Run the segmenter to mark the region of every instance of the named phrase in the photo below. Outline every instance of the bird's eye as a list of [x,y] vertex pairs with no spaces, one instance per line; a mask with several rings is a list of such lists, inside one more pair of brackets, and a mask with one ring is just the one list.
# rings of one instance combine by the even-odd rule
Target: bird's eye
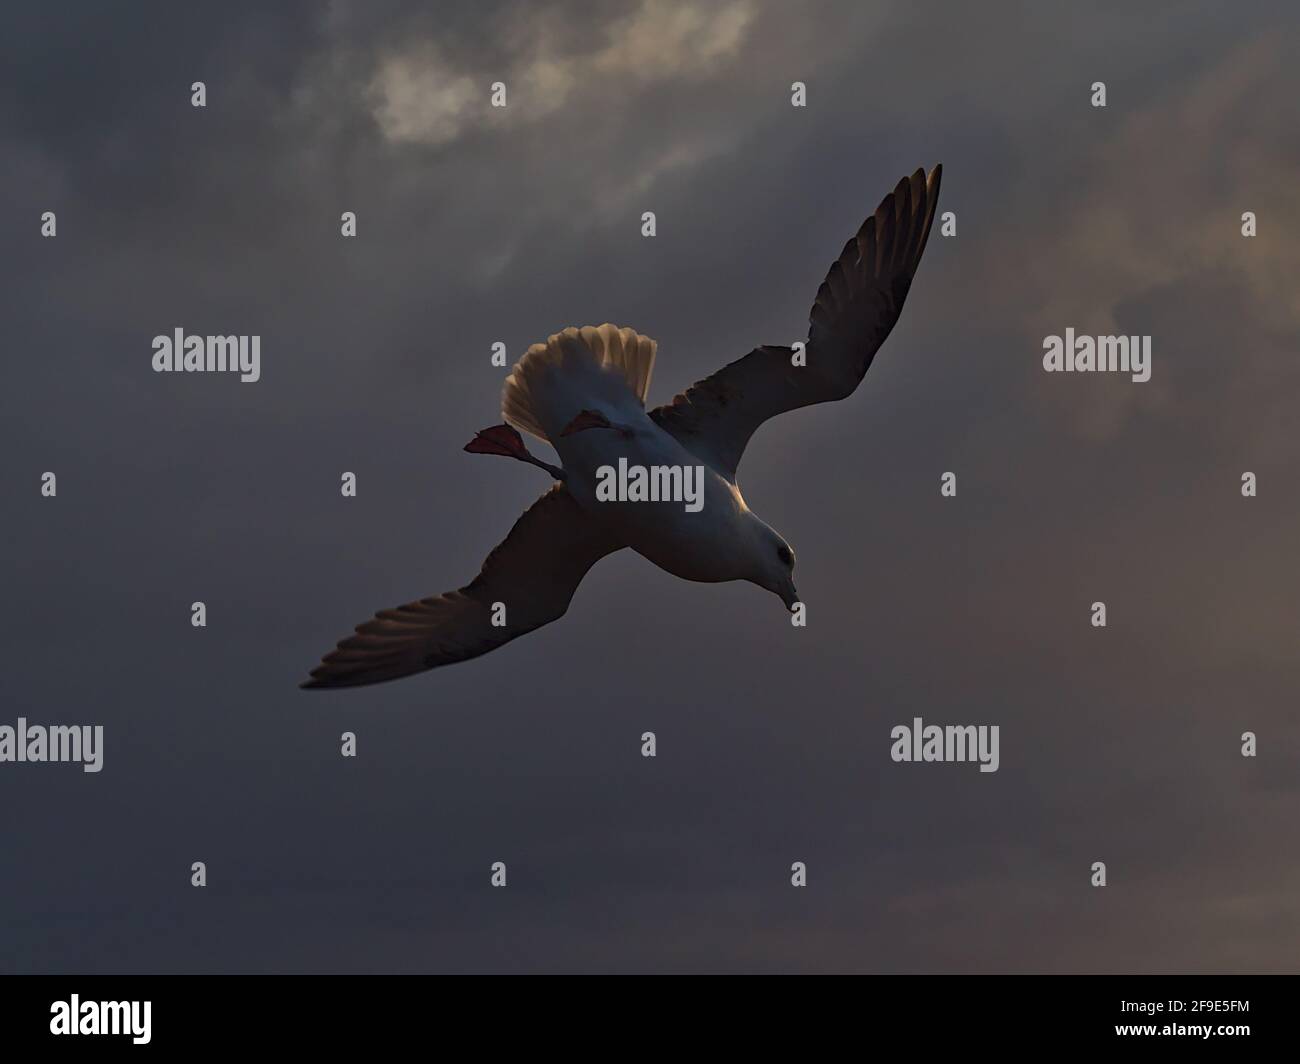
[[789,548],[784,545],[778,546],[778,556],[782,563],[789,567],[793,562],[793,557]]

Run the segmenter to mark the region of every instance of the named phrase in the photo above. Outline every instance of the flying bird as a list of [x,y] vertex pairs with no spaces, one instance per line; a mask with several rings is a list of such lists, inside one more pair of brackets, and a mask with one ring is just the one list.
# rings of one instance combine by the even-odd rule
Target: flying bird
[[[854,392],[899,316],[928,239],[940,189],[941,165],[927,175],[922,169],[902,179],[844,247],[815,296],[803,357],[790,347],[760,346],[648,413],[644,407],[658,345],[633,329],[608,325],[566,329],[527,349],[504,382],[501,424],[479,432],[464,450],[510,457],[543,468],[557,482],[520,517],[504,540],[488,555],[477,578],[458,590],[381,611],[328,653],[301,686],[311,688],[349,687],[388,681],[481,655],[563,616],[584,575],[603,557],[628,546],[673,575],[700,582],[749,581],[778,595],[789,610],[799,602],[793,579],[795,554],[785,539],[748,508],[736,483],[744,447],[760,424],[783,412],[845,398]],[[609,498],[609,471],[621,464],[646,470],[700,470],[701,506],[694,512],[675,499]],[[557,467],[529,453],[519,429],[553,446],[562,463]]]

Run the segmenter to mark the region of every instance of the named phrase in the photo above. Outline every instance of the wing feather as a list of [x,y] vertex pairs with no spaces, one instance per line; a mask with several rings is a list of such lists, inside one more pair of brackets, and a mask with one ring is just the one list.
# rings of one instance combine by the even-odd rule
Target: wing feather
[[[322,659],[302,688],[358,686],[391,680],[484,654],[563,615],[583,577],[599,559],[624,545],[586,515],[564,486],[558,485],[542,496],[518,519],[505,539],[489,553],[478,576],[464,588],[378,612]],[[493,626],[493,603],[505,605],[505,625]]]
[[791,347],[762,346],[695,384],[649,415],[658,425],[732,482],[745,448],[754,431],[767,419],[789,410],[845,398],[856,389],[899,316],[928,239],[938,199],[942,169],[937,165],[927,177],[922,169],[901,180],[833,261],[811,307],[806,366],[793,366]]

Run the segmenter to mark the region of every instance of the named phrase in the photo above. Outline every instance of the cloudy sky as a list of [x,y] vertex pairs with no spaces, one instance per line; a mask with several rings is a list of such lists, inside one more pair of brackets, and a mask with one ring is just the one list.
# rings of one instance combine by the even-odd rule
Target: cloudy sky
[[[6,386],[0,393],[6,647],[0,721],[104,725],[104,768],[0,764],[0,966],[9,971],[1221,971],[1294,969],[1300,946],[1298,654],[1300,232],[1300,16],[1290,2],[1046,5],[762,2],[382,3],[7,5],[0,19],[0,199]],[[750,585],[688,585],[624,550],[595,567],[564,620],[483,658],[390,685],[322,694],[295,687],[324,650],[376,609],[462,585],[547,481],[534,469],[461,452],[474,431],[499,420],[494,341],[513,356],[562,327],[613,321],[657,338],[656,403],[758,344],[795,341],[831,257],[903,173],[939,162],[957,235],[932,238],[901,322],[851,400],[782,417],[756,435],[740,473],[747,501],[796,546],[809,628],[793,630],[776,598]],[[152,337],[177,329],[262,336],[262,380],[151,372]],[[891,762],[889,729],[913,719],[1000,726],[1001,770]],[[1042,341],[1065,330],[1152,336],[1152,380],[1043,373]],[[339,757],[342,731],[357,732],[359,757]],[[341,472],[358,474],[358,498],[340,497]],[[939,497],[942,472],[958,473],[958,497]],[[487,884],[496,860],[509,865],[507,889]],[[807,108],[790,106],[791,82],[807,82]],[[658,758],[639,756],[644,730],[658,735]],[[808,864],[808,888],[789,885],[794,860]],[[1107,602],[1108,628],[1088,624],[1095,600]],[[57,213],[57,238],[40,236],[41,212]],[[207,603],[208,627],[190,626],[192,601]],[[339,235],[344,210],[357,212],[358,237]],[[1242,472],[1258,475],[1258,498],[1241,497]],[[40,496],[42,472],[57,473],[58,497]],[[640,237],[644,210],[657,212],[658,236]],[[1240,756],[1245,730],[1258,734],[1258,758]],[[488,106],[495,81],[507,83],[507,108]],[[206,82],[207,108],[190,106],[192,82]]]

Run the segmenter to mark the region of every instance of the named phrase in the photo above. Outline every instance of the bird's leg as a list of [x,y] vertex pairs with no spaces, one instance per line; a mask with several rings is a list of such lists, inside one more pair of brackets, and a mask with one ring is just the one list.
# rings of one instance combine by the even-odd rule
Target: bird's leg
[[615,430],[625,437],[630,437],[634,431],[629,427],[612,423],[601,412],[585,409],[578,413],[560,435],[565,436],[590,429],[598,428]]
[[563,469],[540,460],[530,453],[518,431],[508,424],[501,424],[477,432],[475,438],[465,445],[464,451],[472,453],[504,455],[539,467],[550,473],[554,479],[564,483],[568,476]]

